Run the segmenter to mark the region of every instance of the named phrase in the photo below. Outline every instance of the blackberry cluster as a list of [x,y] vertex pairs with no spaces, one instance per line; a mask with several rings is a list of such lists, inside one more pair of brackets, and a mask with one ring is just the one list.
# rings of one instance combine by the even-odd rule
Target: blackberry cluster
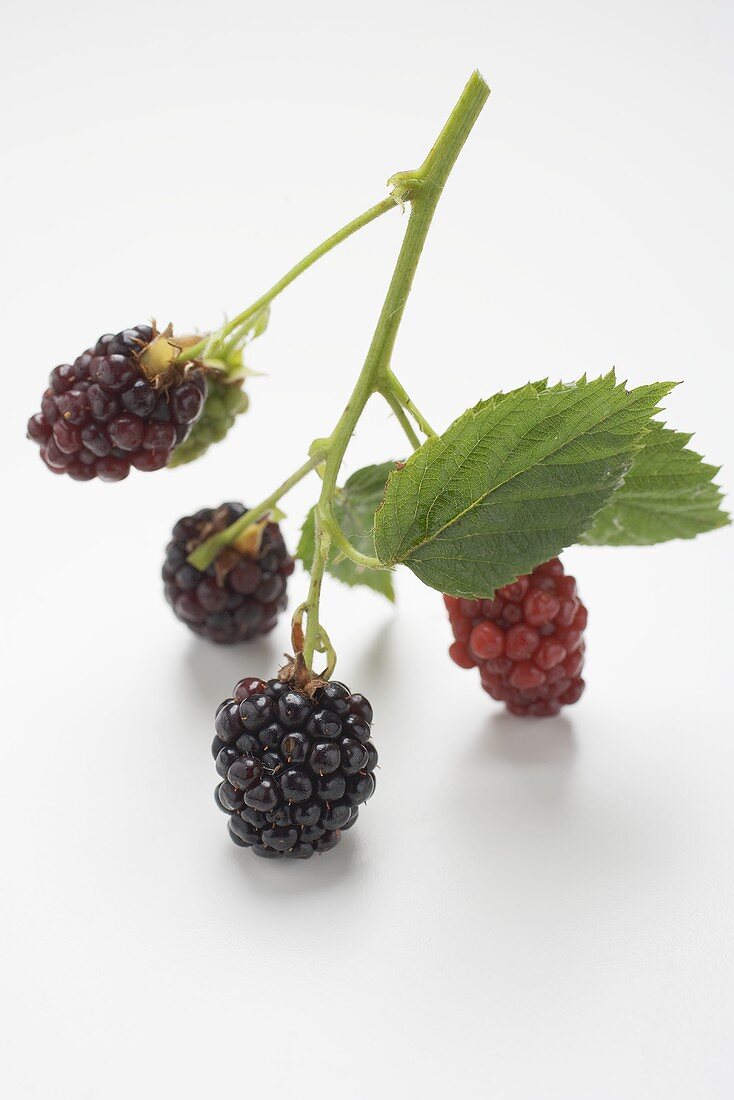
[[249,399],[240,382],[226,382],[217,378],[209,377],[207,399],[201,416],[194,426],[189,439],[175,449],[168,463],[171,467],[185,464],[201,457],[211,445],[222,440],[233,426],[238,415],[246,412],[249,406]]
[[479,667],[482,686],[494,699],[504,702],[510,712],[517,715],[550,716],[558,714],[562,706],[576,703],[582,694],[585,684],[580,675],[584,661],[583,632],[587,623],[587,610],[578,597],[575,578],[564,574],[563,564],[556,558],[536,567],[533,572],[498,590],[493,599],[470,600],[444,596],[455,640],[448,653],[461,668]]
[[262,526],[256,557],[228,548],[203,572],[187,562],[187,556],[209,535],[228,526],[246,512],[242,503],[227,503],[216,509],[202,509],[194,515],[181,518],[173,529],[162,571],[165,595],[177,618],[197,634],[219,643],[237,643],[267,632],[275,626],[278,616],[287,606],[286,582],[294,569],[294,562],[288,553],[280,528],[275,522]]
[[297,689],[291,681],[246,678],[237,683],[232,697],[222,702],[217,711],[212,751],[222,780],[216,790],[217,805],[230,816],[229,831],[232,841],[264,858],[307,858],[333,848],[357,819],[360,806],[374,794],[377,752],[369,736],[373,712],[367,699],[335,681],[318,683],[312,694]]
[[126,478],[132,466],[143,471],[157,470],[167,465],[174,448],[185,442],[203,409],[208,387],[204,373],[195,367],[159,375],[151,384],[139,361],[142,353],[157,334],[150,325],[139,325],[116,334],[106,334],[72,363],[54,367],[41,403],[41,410],[28,423],[28,437],[40,445],[41,458],[51,471],[83,482],[97,477],[108,482]]

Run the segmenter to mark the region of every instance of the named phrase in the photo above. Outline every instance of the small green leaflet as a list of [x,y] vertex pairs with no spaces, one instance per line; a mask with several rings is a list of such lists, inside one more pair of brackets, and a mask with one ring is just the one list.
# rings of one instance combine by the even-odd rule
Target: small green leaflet
[[383,502],[375,517],[375,545],[378,558],[388,566],[404,562],[426,585],[465,598],[485,597],[578,540],[623,481],[660,400],[671,390],[673,383],[657,383],[628,391],[610,374],[599,379],[549,387],[540,382],[484,401],[458,418],[443,435],[429,440],[389,477]]
[[[350,541],[360,552],[373,556],[375,552],[372,532],[375,512],[382,498],[388,476],[396,467],[396,462],[387,462],[358,470],[348,478],[343,488],[337,490],[333,503],[335,517]],[[395,600],[392,573],[388,570],[366,569],[345,558],[332,548],[327,568],[329,573],[349,586],[365,585],[382,594],[391,601]],[[312,508],[304,523],[296,555],[310,571],[314,553],[314,511]]]
[[678,538],[689,538],[728,524],[730,519],[721,507],[722,493],[713,481],[719,468],[705,463],[702,457],[686,447],[692,436],[666,428],[661,422],[653,421],[623,485],[595,518],[593,526],[578,541],[588,545],[648,545]]

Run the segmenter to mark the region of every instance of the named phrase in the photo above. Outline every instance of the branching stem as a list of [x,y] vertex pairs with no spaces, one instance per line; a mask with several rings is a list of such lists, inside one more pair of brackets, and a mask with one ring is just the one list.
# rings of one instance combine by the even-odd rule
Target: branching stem
[[444,186],[459,153],[490,92],[481,75],[475,71],[431,150],[418,171],[399,173],[391,179],[393,195],[328,240],[288,273],[275,287],[221,330],[224,336],[245,322],[328,249],[396,203],[410,203],[410,214],[402,245],[366,358],[350,398],[331,435],[312,444],[309,460],[269,497],[227,529],[201,545],[189,559],[198,568],[206,568],[221,549],[277,503],[287,490],[318,465],[322,465],[322,488],[315,510],[315,547],[307,599],[296,612],[298,627],[306,616],[302,655],[310,669],[316,652],[329,652],[329,670],[333,670],[336,655],[319,620],[320,595],[331,544],[356,563],[366,568],[380,568],[382,563],[355,550],[339,526],[332,510],[342,459],[369,398],[378,392],[388,401],[414,449],[420,442],[407,417],[409,413],[422,433],[430,438],[436,434],[393,373],[391,363],[394,344],[427,235]]
[[417,449],[420,445],[420,441],[408,418],[402,405],[391,389],[386,389],[383,394],[385,399],[395,415],[413,449]]
[[202,355],[210,345],[221,342],[268,306],[276,297],[310,267],[339,244],[383,214],[395,208],[399,201],[392,193],[384,199],[364,212],[326,239],[296,264],[264,294],[244,310],[227,322],[217,331],[208,335],[196,344],[184,349],[177,362],[190,361]]
[[418,427],[427,438],[431,438],[437,434],[409,396],[400,382],[391,369],[387,373],[387,382],[386,397],[389,392],[404,410],[410,413]]
[[[393,274],[365,362],[349,401],[330,437],[319,501],[316,509],[317,535],[308,596],[305,605],[307,620],[303,653],[307,666],[311,667],[319,633],[319,600],[325,562],[318,534],[320,516],[329,515],[344,454],[366,404],[374,392],[391,392],[406,409],[409,398],[401,386],[396,393],[397,380],[391,370],[391,358],[397,334],[429,228],[444,186],[459,153],[489,94],[489,89],[479,73],[474,72],[423,165],[417,172],[400,174],[392,178],[395,194],[402,202],[410,201],[411,209],[409,220]],[[411,411],[422,429],[433,435],[432,429],[413,406]],[[321,523],[322,537],[331,540]]]
[[324,455],[314,452],[298,469],[267,497],[256,506],[244,514],[228,527],[207,539],[189,556],[188,561],[198,569],[202,571],[206,570],[222,550],[233,543],[250,525],[260,520],[275,507],[283,496],[323,461]]

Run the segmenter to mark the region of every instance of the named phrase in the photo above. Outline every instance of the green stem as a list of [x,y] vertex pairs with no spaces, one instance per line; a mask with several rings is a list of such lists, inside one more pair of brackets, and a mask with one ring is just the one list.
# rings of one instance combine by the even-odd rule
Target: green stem
[[402,408],[410,413],[420,430],[429,438],[438,435],[414,403],[392,370],[388,369],[386,377],[386,387],[383,392],[387,398],[388,392],[395,398]]
[[[301,610],[301,616],[306,613],[306,629],[304,639],[303,652],[307,667],[312,670],[314,655],[319,646],[320,637],[324,633],[320,623],[318,613],[322,584],[329,553],[331,540],[330,535],[324,526],[320,509],[316,507],[314,517],[315,550],[312,563],[309,589],[307,599]],[[332,668],[336,660],[335,654]]]
[[[396,337],[427,235],[444,186],[459,153],[490,92],[478,71],[473,74],[429,154],[418,172],[396,174],[390,181],[394,188],[391,196],[339,231],[301,261],[264,296],[230,322],[217,335],[225,337],[260,310],[322,254],[397,203],[411,202],[411,212],[396,265],[366,358],[350,399],[330,436],[312,443],[308,460],[272,494],[228,528],[203,543],[188,559],[195,567],[205,570],[221,550],[274,506],[287,491],[313,469],[323,464],[323,482],[314,517],[315,545],[308,596],[293,618],[303,639],[303,657],[310,670],[315,652],[326,652],[332,670],[336,657],[319,618],[321,588],[332,542],[355,563],[370,568],[382,568],[379,560],[360,553],[349,541],[334,517],[332,504],[345,451],[370,397],[379,392],[388,402],[415,448],[420,442],[405,413],[409,413],[425,436],[436,434],[409,397],[390,367]],[[183,353],[190,359],[201,353],[199,345]],[[300,630],[304,614],[307,620],[305,634]]]
[[177,362],[191,361],[201,355],[210,343],[224,339],[263,309],[288,286],[318,260],[353,234],[396,206],[397,201],[392,194],[364,212],[329,237],[309,253],[293,267],[264,294],[253,303],[214,333],[210,334],[194,345],[183,350]]
[[395,389],[390,364],[394,344],[429,228],[443,188],[461,149],[489,94],[489,89],[479,73],[474,72],[423,165],[416,173],[401,173],[392,179],[397,199],[411,202],[411,213],[395,268],[365,362],[348,403],[328,441],[321,494],[316,509],[316,541],[309,592],[304,606],[307,620],[303,654],[307,667],[311,667],[319,635],[319,601],[325,563],[319,533],[323,539],[330,540],[322,518],[328,519],[343,457],[365,405],[373,393]]
[[319,511],[321,527],[328,535],[330,539],[346,557],[362,568],[379,569],[383,568],[382,564],[377,558],[366,555],[357,550],[349,540],[339,524],[329,501],[326,511]]
[[417,449],[420,445],[420,441],[405,413],[403,406],[390,388],[384,392],[383,396],[394,413],[396,418],[403,429],[413,449]]
[[246,512],[230,526],[207,539],[188,557],[188,561],[199,570],[205,571],[222,550],[233,543],[251,524],[258,521],[272,509],[284,495],[325,459],[323,453],[315,453],[273,492],[255,507]]

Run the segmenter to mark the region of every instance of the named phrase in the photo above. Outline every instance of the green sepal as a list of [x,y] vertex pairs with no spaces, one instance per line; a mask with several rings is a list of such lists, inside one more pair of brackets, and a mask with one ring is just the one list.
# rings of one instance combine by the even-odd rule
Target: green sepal
[[202,456],[211,445],[224,439],[234,425],[236,418],[246,412],[249,406],[249,398],[243,388],[244,379],[256,373],[244,365],[244,349],[250,341],[263,333],[267,327],[269,316],[269,307],[265,307],[227,337],[209,345],[200,361],[213,372],[207,376],[208,390],[203,412],[186,441],[174,449],[167,466],[172,468],[189,463]]

